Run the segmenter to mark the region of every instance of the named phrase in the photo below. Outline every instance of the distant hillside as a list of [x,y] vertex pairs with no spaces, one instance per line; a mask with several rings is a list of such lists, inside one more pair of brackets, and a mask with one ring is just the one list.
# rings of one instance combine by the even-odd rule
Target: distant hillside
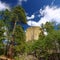
[[42,31],[42,29],[41,28],[37,26],[32,26],[34,27],[29,27],[26,31],[26,41],[37,40],[38,40],[39,36],[39,35]]

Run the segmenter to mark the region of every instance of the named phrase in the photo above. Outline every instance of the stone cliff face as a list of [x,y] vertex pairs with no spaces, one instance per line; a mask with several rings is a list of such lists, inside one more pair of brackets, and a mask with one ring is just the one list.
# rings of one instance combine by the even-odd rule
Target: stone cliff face
[[32,26],[34,27],[29,27],[26,31],[26,41],[37,40],[38,40],[39,36],[39,35],[42,31],[42,29],[41,28],[37,26]]

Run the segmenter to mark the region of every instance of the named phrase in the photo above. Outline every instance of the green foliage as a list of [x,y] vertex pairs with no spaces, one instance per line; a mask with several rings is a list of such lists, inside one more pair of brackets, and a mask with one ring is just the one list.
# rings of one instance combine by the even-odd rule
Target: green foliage
[[[26,23],[26,15],[25,15],[25,12],[24,9],[21,6],[17,6],[12,9],[12,12],[13,14],[12,14],[12,18],[15,17],[15,19],[12,20],[18,20],[19,22]],[[16,18],[18,18],[16,19]]]
[[47,32],[51,32],[54,28],[54,23],[52,22],[46,22],[45,26],[44,24],[43,27],[44,28],[45,28]]
[[4,26],[4,24],[3,20],[0,20],[0,52],[1,50],[0,54],[4,53],[3,52],[3,49],[4,45],[2,41],[6,38],[5,37],[4,34],[5,30],[3,26]]
[[[26,17],[24,9],[20,6],[17,6],[13,8],[9,11],[7,8],[5,11],[1,11],[0,13],[1,17],[0,25],[0,46],[3,46],[1,44],[4,37],[4,39],[8,39],[9,42],[13,41],[12,40],[13,37],[14,39],[14,45],[13,43],[14,46],[14,50],[15,48],[14,52],[18,51],[16,52],[22,52],[23,54],[24,50],[23,51],[25,44],[25,35],[24,30],[23,30],[21,25],[19,24],[23,23],[21,24],[26,24]],[[6,31],[7,35],[5,36],[3,35],[4,31],[4,29],[1,29],[1,27],[5,27],[7,30]],[[15,37],[12,36],[13,34],[14,36]],[[11,44],[10,43],[10,45],[11,45]]]
[[[53,24],[49,22],[45,24],[46,25],[42,27],[44,28],[42,29],[46,29],[48,33],[49,34],[45,36],[43,33],[40,35],[39,34],[39,39],[37,41],[29,42],[27,43],[26,47],[27,53],[33,54],[34,55],[38,58],[42,57],[46,57],[47,60],[47,57],[50,55],[48,54],[59,53],[60,47],[60,30],[55,30],[54,28],[54,24]],[[43,31],[44,31],[45,30],[43,30]]]
[[15,41],[17,44],[15,47],[16,52],[20,52],[23,53],[24,52],[25,40],[25,33],[20,25],[19,24],[16,28],[15,33]]
[[[2,20],[0,20],[0,50],[2,50],[3,52],[4,48],[3,50],[4,44],[3,45],[2,40],[8,38],[6,39],[10,40],[10,43],[13,37],[14,39],[14,50],[15,54],[19,54],[17,53],[21,54],[25,52],[25,53],[34,55],[38,58],[46,56],[49,54],[55,53],[59,53],[60,47],[60,28],[59,30],[55,30],[54,27],[54,23],[48,22],[47,21],[45,25],[42,24],[42,28],[43,30],[41,34],[39,35],[39,39],[35,41],[35,40],[30,42],[26,42],[25,40],[26,38],[25,33],[21,25],[19,24],[21,23],[26,24],[26,18],[24,9],[20,6],[15,6],[17,7],[12,8],[12,10],[10,11],[6,9],[6,10],[0,13],[2,17]],[[48,34],[45,36],[43,33],[43,32],[45,28]],[[4,32],[7,32],[7,36],[4,36]],[[7,30],[4,29],[7,28]],[[12,36],[13,34],[14,36],[15,37]]]
[[3,28],[4,24],[4,23],[1,19],[0,21],[0,39],[1,41],[4,37],[4,35],[5,29]]

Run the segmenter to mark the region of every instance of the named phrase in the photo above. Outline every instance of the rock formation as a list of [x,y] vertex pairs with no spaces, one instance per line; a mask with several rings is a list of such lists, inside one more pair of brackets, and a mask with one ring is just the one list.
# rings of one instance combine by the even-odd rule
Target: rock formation
[[39,36],[39,35],[42,31],[42,29],[40,27],[36,26],[31,26],[33,27],[29,27],[26,31],[26,41],[37,40],[38,40]]

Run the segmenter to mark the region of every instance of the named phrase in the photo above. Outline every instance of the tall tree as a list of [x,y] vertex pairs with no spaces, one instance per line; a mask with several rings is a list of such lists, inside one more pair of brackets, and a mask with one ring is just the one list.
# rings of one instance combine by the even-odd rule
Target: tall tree
[[46,22],[46,25],[45,23],[44,27],[48,33],[54,30],[54,23],[52,22]]
[[1,50],[3,49],[4,51],[4,47],[3,40],[6,38],[4,34],[6,31],[4,28],[4,23],[1,19],[0,22],[0,50],[1,52],[0,53],[5,53],[5,52]]
[[[11,38],[10,39],[10,45],[8,53],[9,57],[11,57],[12,59],[14,47],[15,38],[15,34],[17,25],[22,23],[25,24],[26,24],[26,17],[24,9],[20,6],[15,6],[17,7],[12,8],[12,10],[10,11],[6,9],[2,14],[2,18],[4,21],[8,29],[8,33],[10,34]],[[12,33],[9,33],[10,31]]]

